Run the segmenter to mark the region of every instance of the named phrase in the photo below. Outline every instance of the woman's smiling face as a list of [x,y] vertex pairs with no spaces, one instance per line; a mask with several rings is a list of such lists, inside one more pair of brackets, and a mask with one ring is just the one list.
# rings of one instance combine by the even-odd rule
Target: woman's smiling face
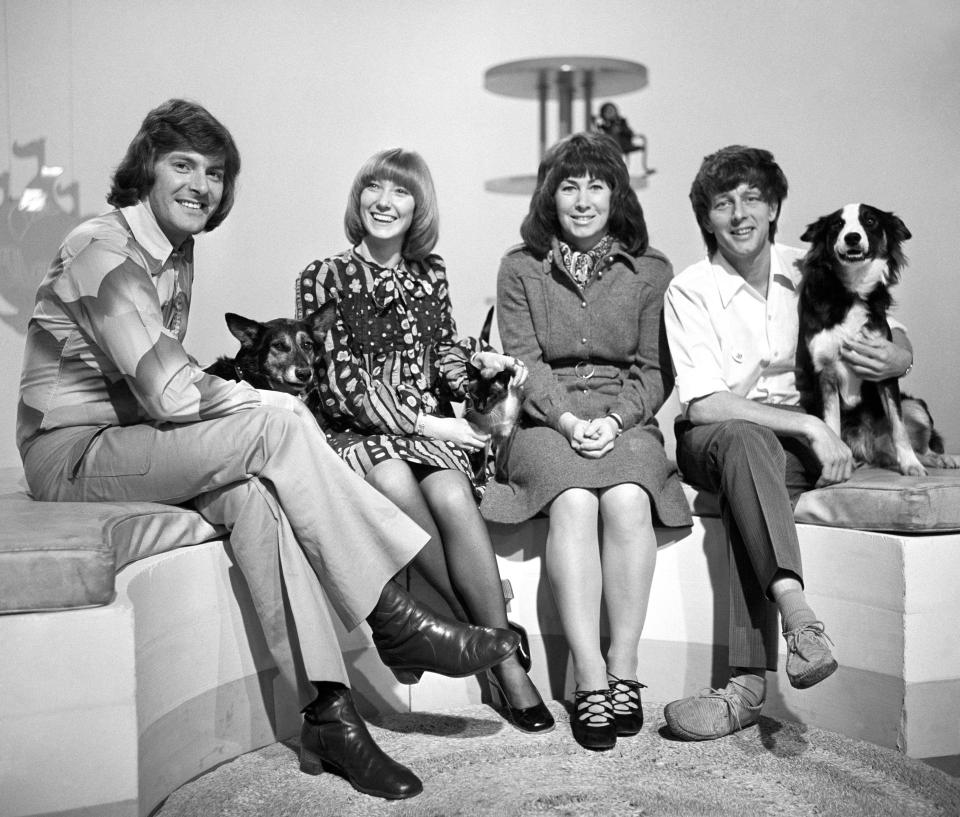
[[411,225],[415,208],[415,200],[413,194],[407,188],[385,179],[373,179],[367,183],[360,194],[360,212],[365,231],[368,237],[381,241],[402,240]]
[[554,195],[554,200],[563,240],[580,251],[589,250],[606,235],[610,212],[611,188],[605,181],[587,176],[567,178],[561,181]]

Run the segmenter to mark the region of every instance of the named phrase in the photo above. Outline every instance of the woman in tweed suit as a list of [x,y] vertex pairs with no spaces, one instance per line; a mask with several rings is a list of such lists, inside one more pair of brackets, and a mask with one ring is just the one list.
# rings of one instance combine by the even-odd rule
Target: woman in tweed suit
[[[675,468],[666,458],[662,436],[653,417],[674,385],[662,325],[663,294],[673,274],[667,258],[649,246],[643,214],[616,143],[603,134],[576,134],[561,141],[544,156],[528,214],[520,229],[525,243],[510,250],[502,260],[498,278],[499,330],[505,353],[521,358],[529,368],[521,425],[511,441],[501,480],[489,486],[481,507],[487,519],[512,524],[544,511],[551,519],[544,560],[574,664],[575,708],[571,721],[574,736],[586,749],[603,750],[613,748],[618,736],[637,734],[642,725],[637,656],[656,556],[654,525],[685,526],[692,522]],[[605,656],[600,643],[601,598],[605,602],[610,628],[610,646]]]

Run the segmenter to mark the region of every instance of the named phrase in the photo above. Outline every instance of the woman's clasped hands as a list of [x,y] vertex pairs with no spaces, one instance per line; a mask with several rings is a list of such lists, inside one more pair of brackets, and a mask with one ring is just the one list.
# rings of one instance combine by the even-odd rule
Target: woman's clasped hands
[[572,449],[582,456],[589,459],[599,459],[612,450],[619,432],[619,426],[614,418],[610,416],[584,420],[567,411],[560,419],[561,429],[568,440]]

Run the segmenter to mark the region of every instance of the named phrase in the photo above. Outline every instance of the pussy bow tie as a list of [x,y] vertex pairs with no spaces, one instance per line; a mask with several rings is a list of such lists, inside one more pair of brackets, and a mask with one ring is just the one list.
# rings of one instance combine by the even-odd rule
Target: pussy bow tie
[[433,294],[433,288],[429,282],[409,271],[404,263],[395,268],[383,268],[375,275],[373,293],[375,302],[382,308],[387,306],[398,298],[404,303],[406,299],[405,293],[417,299]]

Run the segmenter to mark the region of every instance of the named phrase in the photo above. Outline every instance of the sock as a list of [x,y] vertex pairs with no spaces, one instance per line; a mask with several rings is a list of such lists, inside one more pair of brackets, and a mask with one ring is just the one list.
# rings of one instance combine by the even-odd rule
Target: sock
[[762,670],[734,667],[731,671],[731,683],[735,684],[744,702],[751,706],[759,706],[765,701],[765,677]]
[[778,598],[776,602],[780,612],[783,632],[787,632],[818,620],[812,609],[808,605],[802,589],[784,591]]

